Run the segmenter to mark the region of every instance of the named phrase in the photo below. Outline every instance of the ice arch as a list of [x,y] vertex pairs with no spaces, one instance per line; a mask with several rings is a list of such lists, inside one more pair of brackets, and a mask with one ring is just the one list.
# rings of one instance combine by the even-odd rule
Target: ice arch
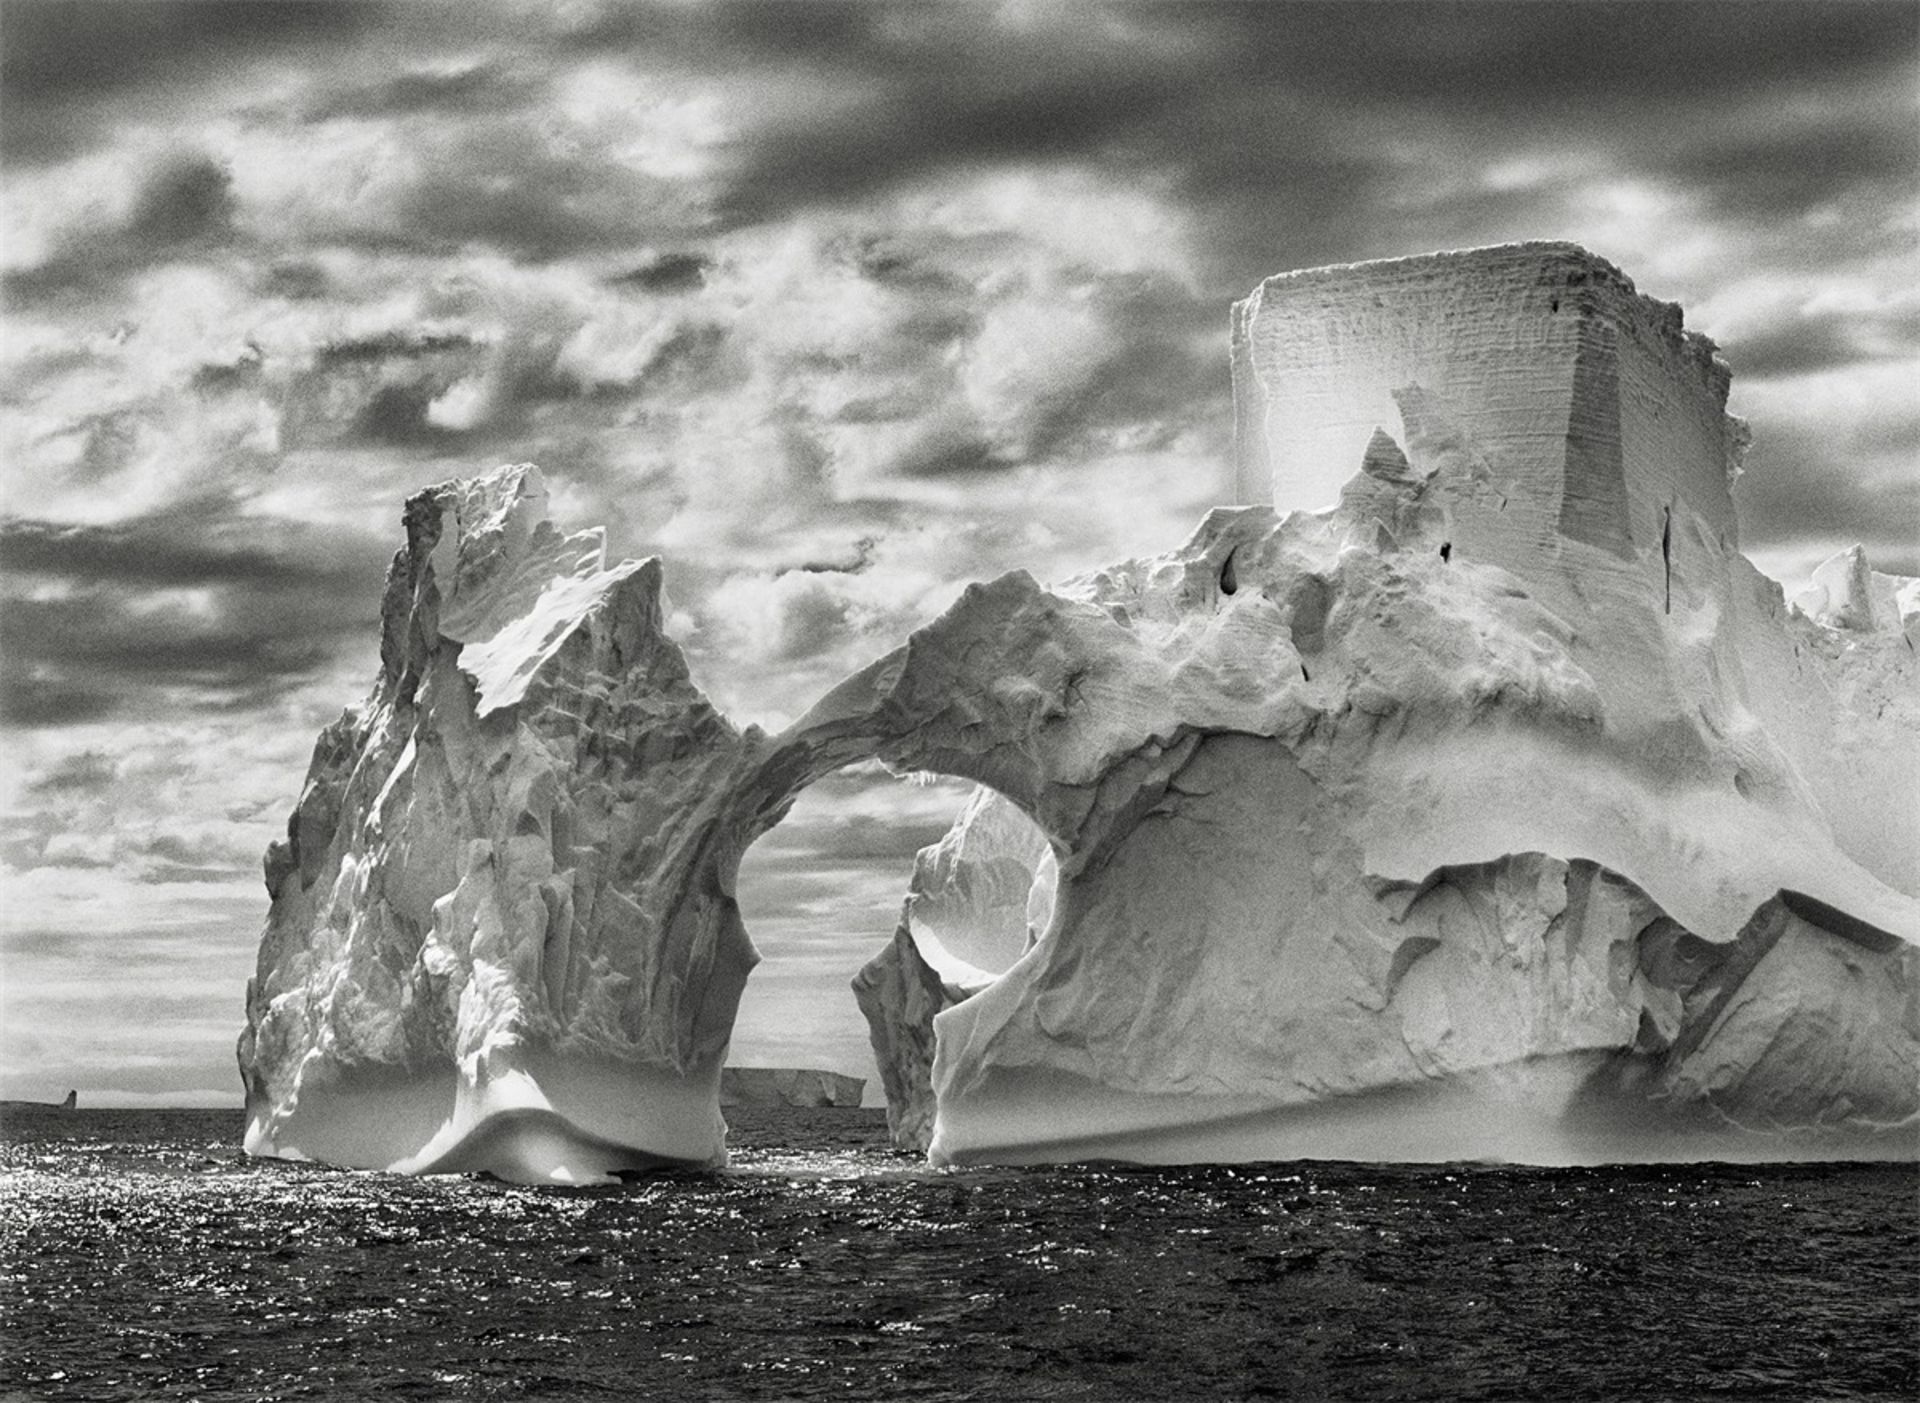
[[1176,763],[1143,713],[1100,727],[1064,723],[1092,666],[1062,612],[1097,631],[1117,628],[1098,608],[1049,595],[1023,574],[971,588],[949,616],[838,687],[781,735],[733,728],[692,685],[679,650],[662,630],[659,562],[607,564],[599,532],[563,536],[546,521],[538,471],[525,466],[432,489],[411,500],[383,604],[382,670],[369,701],[324,731],[287,839],[267,856],[271,910],[239,1050],[254,1151],[417,1171],[484,1169],[524,1178],[588,1178],[665,1162],[712,1164],[725,1155],[716,1084],[743,984],[757,957],[733,896],[740,856],[810,782],[863,759],[970,779],[1006,795],[1065,852],[1097,840],[1124,806],[1099,763],[1117,745],[1133,750],[1128,779],[1148,789]]
[[[738,1008],[728,1054],[728,1067],[829,1068],[865,1078],[865,1105],[887,1105],[887,1058],[875,1058],[873,1029],[847,982],[897,930],[902,920],[903,890],[915,884],[918,851],[946,831],[982,791],[964,781],[929,775],[897,776],[871,765],[840,770],[803,790],[784,819],[745,851],[737,879],[736,897],[746,927],[763,958],[753,970]],[[1012,964],[1025,949],[1025,926],[1015,924],[1005,888],[1017,881],[1022,904],[1032,880],[1032,870],[996,862],[960,873],[966,889],[940,895],[973,897],[981,918],[930,937],[971,948],[971,955],[935,947],[939,964],[964,964],[986,981]],[[1025,817],[1000,801],[1011,822],[1030,836],[1034,860],[1048,845]],[[925,916],[961,914],[951,903],[934,896],[914,899]],[[723,1108],[731,1125],[732,1115],[731,1070],[723,1080]],[[807,1082],[793,1084],[796,1092],[812,1089]]]

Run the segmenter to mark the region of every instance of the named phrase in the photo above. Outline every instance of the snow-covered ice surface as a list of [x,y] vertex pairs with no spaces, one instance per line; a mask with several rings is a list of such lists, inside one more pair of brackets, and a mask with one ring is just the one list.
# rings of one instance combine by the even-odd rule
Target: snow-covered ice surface
[[1242,507],[1214,510],[1180,549],[1045,589],[1023,572],[971,587],[947,614],[835,689],[783,735],[736,730],[701,698],[660,624],[658,561],[605,568],[596,535],[563,537],[540,521],[537,474],[519,468],[420,495],[388,584],[382,675],[368,704],[324,733],[287,843],[268,855],[273,904],[240,1048],[253,1150],[396,1168],[581,1180],[658,1163],[723,1159],[716,1077],[753,950],[731,896],[739,855],[813,778],[861,758],[974,779],[991,790],[918,865],[898,935],[859,979],[900,1143],[927,1143],[934,1162],[1499,1157],[1541,1161],[1915,1150],[1920,1116],[1920,713],[1912,587],[1852,557],[1823,568],[1795,608],[1739,555],[1729,484],[1745,443],[1714,348],[1604,262],[1568,245],[1525,245],[1280,276],[1235,309],[1235,380]]

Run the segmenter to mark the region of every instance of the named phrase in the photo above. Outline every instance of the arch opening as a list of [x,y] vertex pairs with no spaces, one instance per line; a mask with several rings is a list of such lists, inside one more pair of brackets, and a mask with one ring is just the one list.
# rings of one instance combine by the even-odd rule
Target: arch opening
[[[958,777],[926,773],[901,776],[870,760],[834,771],[810,783],[741,856],[734,889],[741,923],[759,958],[741,988],[726,1059],[728,1069],[784,1069],[779,1077],[753,1072],[756,1083],[814,1095],[819,1078],[784,1074],[811,1069],[864,1079],[863,1107],[885,1108],[896,1144],[922,1149],[931,1120],[932,1017],[988,986],[1020,958],[1051,916],[1056,870],[1045,835],[1022,810],[995,790]],[[728,1071],[737,1086],[747,1074]]]
[[787,815],[755,840],[741,857],[735,892],[743,924],[761,958],[749,975],[736,1013],[727,1061],[730,1067],[818,1068],[866,1079],[866,1106],[883,1105],[869,1034],[847,982],[892,935],[919,849],[939,841],[973,789],[969,782],[942,777],[923,783],[889,775],[876,765],[837,770],[800,791]]

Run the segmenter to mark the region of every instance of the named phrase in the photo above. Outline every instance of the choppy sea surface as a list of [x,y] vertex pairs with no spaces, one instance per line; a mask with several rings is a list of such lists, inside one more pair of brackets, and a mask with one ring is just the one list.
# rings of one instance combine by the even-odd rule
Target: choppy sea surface
[[1237,1399],[1920,1399],[1920,1167],[1910,1164],[1688,1165],[1571,1169],[1306,1163],[1179,1169],[1054,1168],[933,1172],[887,1148],[879,1111],[735,1111],[735,1168],[594,1190],[520,1187],[474,1178],[409,1179],[242,1157],[238,1112],[13,1112],[0,1143],[0,1397],[45,1399]]

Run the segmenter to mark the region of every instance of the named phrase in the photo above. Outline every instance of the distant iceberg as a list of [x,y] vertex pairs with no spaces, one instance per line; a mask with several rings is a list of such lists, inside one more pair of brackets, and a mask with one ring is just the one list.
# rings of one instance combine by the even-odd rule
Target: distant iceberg
[[720,1087],[721,1107],[858,1108],[861,1104],[865,1086],[864,1079],[830,1071],[811,1069],[728,1066],[723,1069]]

